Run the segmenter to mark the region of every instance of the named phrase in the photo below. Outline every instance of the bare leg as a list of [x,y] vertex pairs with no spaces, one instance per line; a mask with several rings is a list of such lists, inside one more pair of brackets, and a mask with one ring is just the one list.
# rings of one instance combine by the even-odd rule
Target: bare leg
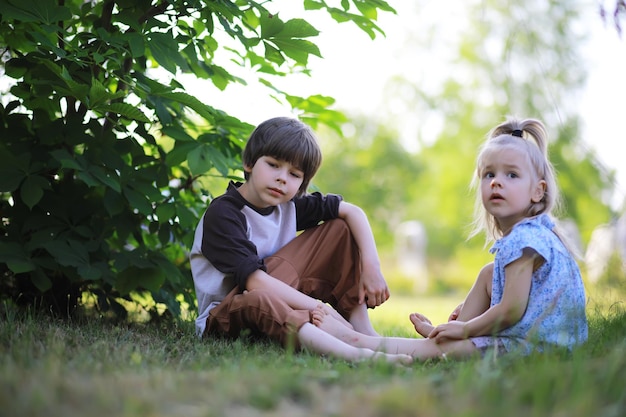
[[[403,354],[393,354],[382,352],[377,352],[373,350],[365,348],[359,348],[348,344],[319,328],[309,323],[305,323],[298,332],[298,337],[301,345],[315,352],[350,361],[377,360],[384,360],[389,363],[397,363],[405,365],[411,364],[414,360],[411,356]],[[328,314],[329,316],[337,326],[342,327],[348,331],[354,331]]]
[[312,313],[312,321],[314,325],[345,343],[354,347],[393,354],[406,354],[421,360],[443,357],[447,355],[458,357],[467,357],[477,351],[470,340],[457,340],[436,344],[433,339],[422,339],[374,336],[365,335],[348,328],[330,315],[326,314],[322,311],[317,310]]
[[368,335],[373,336],[380,336],[373,327],[369,318],[366,304],[361,304],[356,306],[354,310],[350,314],[349,321],[352,325],[355,331]]

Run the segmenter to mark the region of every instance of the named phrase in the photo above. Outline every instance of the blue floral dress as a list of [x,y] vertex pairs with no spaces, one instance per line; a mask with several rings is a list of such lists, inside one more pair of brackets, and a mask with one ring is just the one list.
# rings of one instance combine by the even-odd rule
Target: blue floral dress
[[502,299],[505,281],[505,267],[522,256],[523,249],[530,248],[543,258],[544,262],[533,274],[527,308],[519,322],[491,337],[475,337],[471,339],[477,348],[482,351],[489,347],[503,348],[508,352],[519,351],[523,354],[529,354],[534,348],[540,351],[548,346],[553,345],[571,348],[586,341],[588,336],[588,328],[585,310],[585,292],[579,268],[571,254],[559,238],[552,230],[555,225],[549,215],[543,214],[536,217],[526,219],[515,225],[509,234],[496,241],[490,252],[495,254],[491,306],[498,304]]

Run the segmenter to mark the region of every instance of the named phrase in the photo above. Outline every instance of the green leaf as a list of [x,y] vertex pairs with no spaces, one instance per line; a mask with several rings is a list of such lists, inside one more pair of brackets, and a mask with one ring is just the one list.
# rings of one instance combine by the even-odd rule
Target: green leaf
[[68,169],[72,169],[80,171],[84,170],[81,165],[80,165],[75,156],[70,154],[66,149],[62,149],[60,150],[56,150],[49,152],[58,162],[60,162],[62,167]]
[[110,188],[108,188],[105,193],[104,198],[104,206],[110,216],[114,216],[121,213],[124,209],[124,200],[120,194],[115,192]]
[[213,153],[218,152],[211,146],[206,144],[202,144],[191,151],[188,155],[188,159],[189,167],[191,171],[194,175],[198,175],[207,172],[214,166],[212,158]]
[[70,266],[77,267],[83,265],[89,264],[89,255],[84,245],[84,244],[72,239],[58,239],[53,241],[44,243],[43,245],[48,252],[56,259],[59,264],[66,266]]
[[89,171],[92,175],[94,177],[98,180],[103,184],[111,188],[119,193],[121,190],[121,186],[119,180],[116,176],[112,176],[110,172],[107,172],[99,166],[93,165],[89,167]]
[[52,288],[52,282],[42,269],[38,268],[30,274],[31,282],[36,286],[39,291],[44,292]]
[[159,227],[158,234],[159,242],[164,246],[168,244],[172,240],[172,236],[170,224],[168,223],[164,223]]
[[268,61],[273,62],[279,65],[281,65],[285,62],[285,58],[278,48],[275,47],[268,42],[264,41],[265,53],[265,57]]
[[21,0],[15,4],[11,4],[7,1],[0,2],[0,13],[4,20],[13,19],[23,22],[39,22],[47,24],[55,24],[59,21],[68,20],[72,18],[70,9],[64,6],[60,6],[51,1],[27,0]]
[[310,41],[297,39],[281,39],[275,38],[271,40],[283,53],[298,63],[303,65],[307,64],[309,55],[312,54],[321,58],[321,54],[318,47]]
[[173,139],[177,141],[193,142],[195,139],[191,136],[183,129],[177,126],[167,126],[162,129],[162,134],[168,136]]
[[176,204],[177,210],[177,215],[179,220],[179,224],[184,228],[193,228],[197,225],[198,220],[195,214],[188,208],[182,204]]
[[76,175],[77,177],[90,187],[96,187],[100,185],[100,181],[96,180],[89,172],[85,171],[78,171]]
[[37,268],[26,251],[21,245],[15,242],[0,242],[0,262],[5,263],[12,272],[16,273],[23,273],[32,271]]
[[270,38],[282,31],[284,26],[284,22],[276,15],[268,14],[270,13],[263,11],[260,16],[261,34],[261,38]]
[[304,3],[304,9],[307,10],[320,10],[324,8],[324,4],[320,1],[314,0],[305,0]]
[[318,36],[320,32],[314,27],[306,21],[302,19],[292,19],[287,21],[281,31],[275,34],[273,37],[278,38],[303,38],[307,37]]
[[136,209],[141,213],[147,216],[152,214],[152,207],[151,203],[146,196],[128,187],[123,187],[123,193],[126,198],[131,206]]
[[99,267],[89,264],[83,264],[78,266],[77,270],[82,279],[89,280],[96,280],[102,277],[102,271]]
[[98,106],[116,99],[123,98],[125,94],[122,90],[115,93],[111,93],[105,88],[103,84],[96,79],[92,79],[92,82],[89,93],[89,106],[92,108],[97,108]]
[[211,123],[215,123],[215,116],[214,118],[215,109],[205,104],[199,100],[195,97],[187,93],[181,92],[166,92],[164,93],[154,94],[160,97],[174,101],[190,108],[206,120]]
[[162,224],[167,222],[175,216],[176,212],[176,208],[174,204],[170,203],[160,204],[156,209],[156,213],[158,218],[159,223]]
[[26,205],[31,209],[40,201],[43,196],[43,189],[50,189],[50,185],[46,179],[40,176],[36,175],[30,175],[32,176],[27,176],[21,186],[20,192],[20,196]]
[[101,105],[94,108],[94,110],[119,114],[119,115],[128,119],[139,121],[140,122],[149,123],[152,121],[138,108],[130,104],[126,103],[115,103],[108,105]]
[[178,44],[170,33],[153,32],[153,33],[148,34],[148,46],[156,62],[172,74],[176,74],[179,59],[181,58],[178,48]]
[[145,268],[129,267],[117,275],[115,286],[121,294],[126,295],[132,291],[144,288],[153,291],[158,291],[165,281],[165,275],[161,269],[156,267],[150,268]]
[[25,59],[13,58],[5,63],[5,75],[15,79],[19,79],[25,75],[29,69],[30,65]]
[[137,58],[145,55],[145,44],[143,36],[135,32],[127,33],[125,36],[128,42],[132,58]]
[[0,168],[0,192],[12,192],[16,190],[19,186],[26,176],[24,172],[20,170],[16,169],[12,169],[11,167],[4,166]]
[[166,162],[171,166],[179,165],[188,159],[188,154],[196,148],[202,146],[198,142],[195,141],[191,142],[177,142],[172,150],[168,152],[166,158]]

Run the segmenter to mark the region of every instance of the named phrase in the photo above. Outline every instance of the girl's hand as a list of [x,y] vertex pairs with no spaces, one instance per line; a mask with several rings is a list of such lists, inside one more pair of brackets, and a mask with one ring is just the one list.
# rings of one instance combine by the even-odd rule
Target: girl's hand
[[464,322],[456,321],[450,321],[450,322],[436,326],[433,330],[428,336],[429,338],[433,339],[437,344],[446,340],[456,340],[467,339],[469,336]]

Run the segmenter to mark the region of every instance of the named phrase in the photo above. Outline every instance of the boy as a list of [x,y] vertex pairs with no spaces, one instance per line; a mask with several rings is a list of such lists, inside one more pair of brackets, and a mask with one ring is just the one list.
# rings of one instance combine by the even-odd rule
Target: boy
[[[411,357],[356,348],[343,342],[311,323],[313,311],[320,309],[338,319],[345,325],[363,334],[376,335],[368,317],[367,308],[378,306],[389,298],[389,290],[380,270],[379,260],[370,226],[364,212],[336,195],[306,194],[308,185],[321,163],[321,152],[311,128],[296,119],[277,117],[261,123],[250,136],[243,153],[244,183],[230,183],[226,193],[212,201],[197,227],[190,259],[198,302],[199,316],[195,323],[199,336],[219,334],[236,338],[245,328],[255,336],[267,337],[285,345],[292,342],[316,352],[350,360],[381,356],[390,362],[411,362]],[[296,238],[298,230],[305,231]]]

